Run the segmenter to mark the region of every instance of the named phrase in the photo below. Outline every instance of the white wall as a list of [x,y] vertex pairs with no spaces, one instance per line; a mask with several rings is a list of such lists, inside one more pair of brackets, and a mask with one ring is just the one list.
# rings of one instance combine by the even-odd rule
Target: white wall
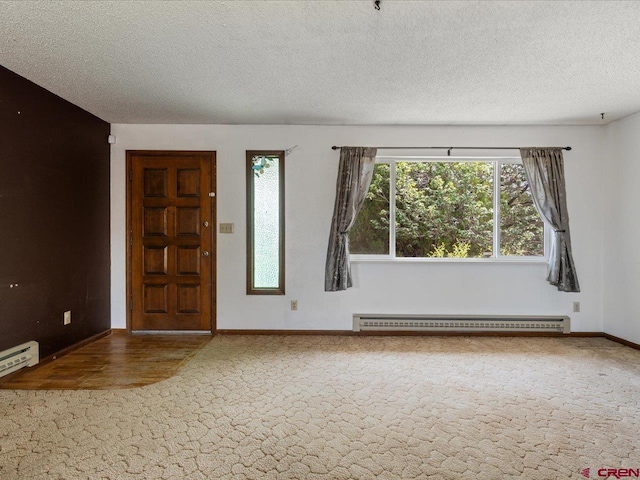
[[[139,125],[113,124],[112,131],[118,141],[112,148],[111,166],[112,182],[112,328],[125,328],[125,150],[130,149],[216,150],[218,163],[217,176],[218,222],[234,222],[236,227],[233,235],[218,235],[217,320],[219,329],[351,329],[352,313],[466,313],[489,314],[560,314],[572,316],[573,331],[603,331],[602,141],[605,131],[600,127],[397,127],[245,126],[217,125]],[[400,264],[360,263],[353,266],[356,286],[346,292],[326,293],[323,289],[324,264],[334,197],[339,154],[329,148],[333,145],[370,145],[425,146],[432,145],[483,146],[572,146],[574,150],[565,153],[566,174],[574,253],[582,292],[578,294],[561,293],[546,282],[546,265],[467,263]],[[246,296],[245,291],[245,149],[285,149],[296,144],[300,146],[286,159],[286,296]],[[573,301],[581,301],[581,312],[575,315],[571,310]],[[292,312],[289,306],[292,299],[299,300],[299,311]]]
[[612,123],[606,127],[607,143],[606,155],[602,160],[610,165],[604,173],[607,184],[604,215],[605,239],[604,300],[604,323],[606,332],[636,343],[640,343],[640,158],[640,113]]

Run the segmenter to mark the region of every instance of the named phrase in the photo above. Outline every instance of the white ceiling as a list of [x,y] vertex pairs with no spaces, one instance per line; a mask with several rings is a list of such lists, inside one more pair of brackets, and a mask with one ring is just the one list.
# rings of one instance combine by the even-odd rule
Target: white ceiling
[[381,11],[374,10],[372,1],[325,1],[184,1],[126,2],[122,1],[0,2],[0,64],[112,123],[341,124],[364,125],[489,124],[601,124],[640,111],[640,2],[455,2],[382,0]]

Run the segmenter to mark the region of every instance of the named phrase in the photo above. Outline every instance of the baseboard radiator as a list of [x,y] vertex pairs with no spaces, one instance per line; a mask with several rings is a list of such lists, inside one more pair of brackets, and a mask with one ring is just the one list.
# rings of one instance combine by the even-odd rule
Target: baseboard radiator
[[453,332],[463,333],[468,332],[530,332],[553,333],[570,333],[570,318],[566,316],[488,316],[466,315],[403,315],[381,314],[354,314],[353,319],[353,331],[378,331]]
[[31,341],[11,348],[4,351],[0,352],[0,377],[10,374],[22,368],[36,365],[39,361],[39,344],[35,341]]

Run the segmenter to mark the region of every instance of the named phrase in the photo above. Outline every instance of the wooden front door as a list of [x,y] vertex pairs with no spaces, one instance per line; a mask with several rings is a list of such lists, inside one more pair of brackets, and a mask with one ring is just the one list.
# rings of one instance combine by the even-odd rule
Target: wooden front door
[[128,197],[129,247],[129,287],[130,301],[129,330],[134,331],[215,331],[215,287],[214,283],[215,259],[215,152],[136,151],[127,151],[127,164],[129,179]]

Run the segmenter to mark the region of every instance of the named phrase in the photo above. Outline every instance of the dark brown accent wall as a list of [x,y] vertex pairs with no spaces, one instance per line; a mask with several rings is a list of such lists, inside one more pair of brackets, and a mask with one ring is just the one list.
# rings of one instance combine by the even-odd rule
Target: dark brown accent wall
[[[107,138],[110,132],[110,124],[0,66],[0,351],[30,340],[40,341],[40,356],[44,357],[110,328],[109,149]],[[72,324],[63,327],[64,310],[72,310]]]

